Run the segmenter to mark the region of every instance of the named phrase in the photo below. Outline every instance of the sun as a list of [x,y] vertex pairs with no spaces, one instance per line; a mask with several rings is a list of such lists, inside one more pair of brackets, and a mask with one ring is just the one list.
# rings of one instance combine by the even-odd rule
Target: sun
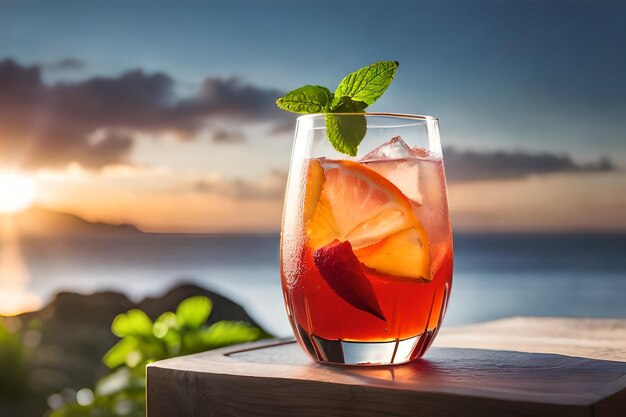
[[0,213],[16,213],[24,210],[28,208],[32,205],[36,195],[37,185],[36,181],[31,177],[15,172],[0,171]]

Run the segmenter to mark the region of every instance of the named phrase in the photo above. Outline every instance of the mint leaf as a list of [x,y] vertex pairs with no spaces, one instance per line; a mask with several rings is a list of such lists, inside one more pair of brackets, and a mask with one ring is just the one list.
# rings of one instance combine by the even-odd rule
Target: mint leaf
[[336,104],[331,107],[330,112],[337,113],[362,113],[367,106],[367,104],[363,102],[359,101],[354,101],[349,97],[346,96],[339,98]]
[[[326,113],[326,128],[327,136],[334,148],[338,151],[352,156],[356,156],[358,148],[366,133],[366,121],[365,116],[353,115],[346,115]],[[348,97],[341,97],[335,105],[331,108],[331,112],[336,113],[362,113],[367,106],[364,102],[354,101]]]
[[341,98],[345,96],[349,97],[354,101],[360,101],[370,105],[380,98],[392,81],[394,77],[399,64],[397,61],[382,61],[370,65],[360,69],[346,76],[337,88],[334,95],[333,106],[337,104]]
[[358,147],[366,134],[367,126],[365,115],[345,115],[328,113],[326,116],[326,133],[332,145],[338,151],[353,156],[357,156]]
[[319,113],[325,112],[332,98],[332,94],[328,88],[322,86],[312,85],[306,85],[288,93],[275,102],[280,109],[296,113],[304,114]]
[[352,156],[356,156],[358,148],[366,133],[367,123],[365,116],[353,115],[342,115],[336,113],[363,113],[366,108],[380,98],[393,80],[399,64],[397,61],[382,61],[370,65],[354,72],[345,77],[337,88],[333,95],[327,87],[312,85],[306,85],[290,92],[276,101],[277,106],[284,110],[301,114],[326,113],[326,133],[333,147],[338,151]]

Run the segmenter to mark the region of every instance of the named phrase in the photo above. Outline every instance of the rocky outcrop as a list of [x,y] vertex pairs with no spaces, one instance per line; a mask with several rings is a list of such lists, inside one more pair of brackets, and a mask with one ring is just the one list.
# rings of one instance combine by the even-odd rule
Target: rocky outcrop
[[[76,389],[93,385],[107,370],[101,361],[102,355],[119,340],[110,332],[110,325],[115,316],[133,308],[141,309],[154,319],[166,311],[175,311],[176,307],[182,300],[195,295],[206,295],[213,301],[213,312],[209,320],[209,324],[221,320],[241,320],[257,325],[241,306],[226,298],[213,292],[191,284],[183,284],[172,289],[159,297],[150,297],[134,304],[126,295],[115,292],[99,292],[87,295],[68,292],[58,293],[52,301],[39,311],[27,313],[11,319],[13,327],[19,327],[25,341],[31,345],[31,370],[30,375],[31,395],[24,407],[29,410],[29,416],[35,410],[42,412],[36,415],[42,415],[46,408],[46,398],[51,394],[68,387]],[[19,404],[12,404],[11,409],[19,415],[28,415],[19,412]],[[0,412],[3,407],[0,401]]]

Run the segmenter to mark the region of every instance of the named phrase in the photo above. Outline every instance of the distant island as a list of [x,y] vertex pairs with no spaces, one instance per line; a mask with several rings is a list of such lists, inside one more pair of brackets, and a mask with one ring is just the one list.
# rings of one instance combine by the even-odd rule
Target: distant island
[[26,237],[46,237],[75,236],[114,235],[131,235],[145,233],[135,226],[128,224],[111,224],[100,222],[91,222],[73,214],[59,212],[38,206],[33,207],[20,213],[8,215],[0,215],[0,219],[3,217],[10,218],[21,236]]

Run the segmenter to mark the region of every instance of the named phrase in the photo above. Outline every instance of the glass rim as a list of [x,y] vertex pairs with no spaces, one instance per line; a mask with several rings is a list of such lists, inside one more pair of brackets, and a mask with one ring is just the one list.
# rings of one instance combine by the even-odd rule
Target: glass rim
[[405,113],[381,112],[342,112],[340,113],[318,113],[301,115],[297,117],[297,120],[324,118],[329,114],[344,116],[364,116],[368,117],[372,116],[377,117],[385,117],[403,119],[415,120],[427,122],[437,122],[440,120],[434,116],[426,115],[421,115]]

